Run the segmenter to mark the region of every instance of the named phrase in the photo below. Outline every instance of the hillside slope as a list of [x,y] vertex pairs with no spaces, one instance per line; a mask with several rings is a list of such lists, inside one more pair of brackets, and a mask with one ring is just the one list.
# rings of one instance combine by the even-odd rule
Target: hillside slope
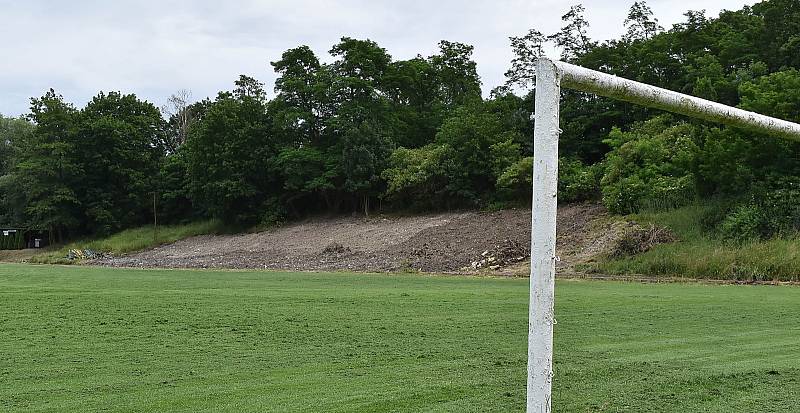
[[[193,237],[143,252],[97,260],[90,263],[98,265],[128,267],[207,268],[244,268],[306,270],[396,271],[413,270],[432,272],[467,272],[490,271],[511,274],[526,272],[525,265],[529,255],[531,210],[527,209],[513,209],[493,212],[464,212],[405,217],[379,216],[367,219],[360,217],[315,218],[258,233],[231,235],[208,235]],[[569,271],[575,264],[585,262],[604,252],[614,240],[614,231],[607,230],[612,226],[604,209],[595,204],[578,204],[559,208],[559,267]]]

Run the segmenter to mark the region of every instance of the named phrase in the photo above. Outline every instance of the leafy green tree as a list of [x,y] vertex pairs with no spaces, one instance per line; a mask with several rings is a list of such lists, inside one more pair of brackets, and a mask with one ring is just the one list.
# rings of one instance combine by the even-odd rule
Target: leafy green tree
[[21,200],[22,195],[19,190],[14,184],[12,173],[17,161],[17,146],[29,140],[34,130],[34,125],[24,118],[11,118],[0,116],[0,226],[21,226],[24,222],[24,207]]
[[33,124],[24,118],[3,117],[0,113],[0,176],[9,173],[12,169],[16,153],[16,146],[28,140],[32,134],[35,128]]
[[509,37],[514,57],[511,62],[511,68],[505,72],[506,82],[506,86],[518,86],[526,90],[533,88],[535,81],[535,72],[536,60],[540,57],[544,55],[543,46],[548,39],[543,33],[535,29],[530,29],[526,35],[519,37]]
[[437,74],[439,99],[446,108],[453,109],[463,105],[474,103],[480,101],[481,95],[481,83],[477,71],[476,63],[472,60],[473,46],[461,43],[442,40],[439,44],[439,53],[430,57],[429,60]]
[[524,156],[533,155],[533,110],[534,104],[533,102],[534,94],[529,94],[523,97],[518,96],[508,91],[494,90],[489,99],[484,101],[484,105],[487,111],[496,115],[501,123],[501,129],[510,134],[521,152]]
[[628,133],[615,128],[609,135],[608,143],[614,150],[607,156],[605,174],[601,182],[602,186],[603,202],[609,210],[619,213],[637,212],[644,208],[669,208],[684,205],[694,200],[697,196],[696,179],[696,166],[699,149],[695,141],[697,132],[692,125],[684,123],[672,124],[670,117],[657,117],[646,122],[637,124]]
[[800,4],[793,0],[772,0],[756,3],[751,8],[744,8],[743,12],[756,16],[763,23],[756,32],[758,39],[757,51],[762,55],[762,61],[767,63],[771,71],[779,70],[783,67],[791,67],[800,68],[800,17]]
[[284,185],[283,200],[288,210],[295,216],[300,216],[304,213],[318,211],[317,202],[320,198],[329,210],[338,210],[336,181],[341,176],[339,156],[326,156],[326,152],[316,147],[310,146],[302,146],[300,147],[284,147],[277,156],[276,167],[280,172]]
[[355,211],[361,203],[365,214],[369,213],[369,199],[379,194],[381,190],[380,175],[384,167],[385,160],[394,144],[392,138],[392,125],[396,124],[396,119],[385,96],[379,92],[390,66],[391,56],[374,42],[369,40],[358,40],[345,37],[331,49],[331,54],[338,59],[332,64],[333,80],[332,92],[335,111],[333,116],[328,121],[335,143],[329,147],[329,151],[338,150],[341,154],[340,169],[343,175],[341,190],[349,195],[353,201]]
[[800,70],[793,68],[773,73],[744,83],[738,88],[741,99],[740,107],[745,109],[795,122],[800,121]]
[[276,97],[270,104],[276,128],[280,128],[290,141],[296,144],[319,144],[322,137],[325,120],[330,117],[328,98],[328,92],[331,86],[328,74],[328,68],[320,64],[319,60],[311,49],[307,46],[302,46],[287,50],[278,61],[271,63],[278,75],[275,85]]
[[383,171],[388,157],[392,149],[392,142],[390,138],[382,136],[373,123],[369,122],[363,122],[357,127],[348,129],[342,140],[342,166],[344,174],[344,189],[348,192],[354,194],[363,200],[362,204],[365,215],[369,216],[369,199],[378,196],[382,192],[380,175]]
[[161,160],[158,181],[158,198],[157,207],[159,223],[184,223],[203,216],[203,211],[197,206],[192,198],[192,190],[187,151],[184,147],[180,147],[177,151],[169,154]]
[[532,192],[532,182],[533,160],[533,156],[528,156],[519,159],[502,171],[497,178],[496,184],[498,189],[498,194],[502,197],[507,199],[526,200],[531,198]]
[[275,83],[276,98],[269,103],[269,114],[272,120],[272,131],[279,146],[275,164],[284,186],[280,196],[285,207],[296,217],[303,213],[316,210],[322,200],[329,210],[336,211],[339,207],[342,176],[341,165],[341,151],[334,135],[334,129],[327,127],[334,115],[333,68],[329,65],[321,64],[312,50],[305,45],[285,51],[280,60],[271,63],[279,76]]
[[418,149],[396,149],[390,159],[390,166],[382,175],[387,181],[387,196],[395,201],[402,200],[419,205],[440,208],[460,207],[481,205],[490,199],[494,192],[498,177],[521,158],[516,132],[504,130],[501,118],[484,104],[459,107],[443,124],[434,143]]
[[720,195],[724,197],[731,196],[738,196],[748,191],[752,184],[756,179],[754,165],[758,163],[754,158],[758,157],[755,142],[737,131],[727,128],[713,128],[704,133],[697,164],[698,186],[701,195],[708,196]]
[[623,24],[627,28],[627,33],[623,36],[623,40],[629,41],[642,40],[648,40],[664,29],[658,23],[658,19],[654,17],[652,11],[645,1],[636,1],[632,5],[626,18]]
[[21,140],[16,147],[18,152],[17,161],[12,169],[11,184],[17,191],[15,208],[24,211],[26,226],[49,231],[51,240],[60,241],[77,232],[82,218],[81,203],[75,190],[79,179],[84,172],[77,159],[78,146],[75,132],[77,111],[51,88],[43,97],[31,99],[31,113],[28,118],[37,126],[28,140]]
[[233,92],[221,92],[213,103],[209,105],[204,115],[191,130],[187,144],[189,152],[188,163],[192,186],[192,198],[212,216],[220,219],[229,224],[248,225],[258,222],[265,212],[261,209],[282,185],[275,181],[274,160],[276,149],[269,133],[271,128],[270,121],[267,113],[266,98],[262,85],[255,79],[241,75]]
[[430,60],[419,56],[409,60],[392,62],[382,82],[381,88],[388,98],[394,122],[390,127],[395,143],[399,146],[410,148],[421,147],[433,141],[437,130],[445,115],[445,107],[439,96],[438,74]]
[[85,231],[89,233],[107,234],[122,229],[152,221],[153,211],[153,198],[157,190],[160,160],[164,154],[165,149],[162,145],[165,139],[166,125],[158,108],[148,102],[142,101],[132,94],[124,95],[118,92],[101,93],[91,100],[79,114],[75,133],[80,139],[76,160],[82,168],[83,173],[76,189],[85,217]]
[[587,165],[577,159],[560,157],[559,162],[558,201],[566,203],[593,200],[598,199],[600,194],[600,181],[603,171],[603,164],[599,163],[592,165]]
[[448,170],[452,169],[452,158],[453,148],[444,145],[430,144],[423,147],[411,149],[401,147],[393,151],[389,159],[389,166],[383,171],[382,176],[387,181],[387,187],[384,197],[404,207],[419,210],[441,209],[446,207],[455,206],[447,196],[446,185],[448,181]]
[[[447,191],[457,199],[461,199],[467,205],[476,205],[480,203],[482,196],[492,190],[496,181],[496,175],[502,171],[497,166],[497,156],[508,157],[508,147],[516,140],[513,132],[503,131],[499,117],[489,112],[482,105],[475,107],[463,107],[456,110],[454,114],[444,122],[436,138],[436,143],[453,149],[451,161],[453,166],[448,173]],[[500,162],[509,165],[517,159],[505,159]],[[499,150],[494,146],[502,143],[507,147]],[[520,151],[517,147],[517,158]]]
[[556,33],[548,36],[548,40],[553,41],[562,51],[562,59],[567,60],[573,59],[584,53],[588,52],[594,47],[594,43],[588,35],[589,22],[584,18],[585,7],[579,4],[570,7],[570,10],[560,18],[566,24]]

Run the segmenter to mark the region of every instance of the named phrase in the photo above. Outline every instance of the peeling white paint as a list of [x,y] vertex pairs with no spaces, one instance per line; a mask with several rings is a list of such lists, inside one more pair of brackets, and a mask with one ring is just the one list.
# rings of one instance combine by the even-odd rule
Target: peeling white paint
[[562,87],[578,90],[692,117],[728,125],[756,132],[800,141],[800,125],[699,98],[596,71],[559,61],[552,62],[562,74]]
[[532,227],[529,321],[528,369],[527,390],[527,413],[549,413],[551,409],[552,366],[554,313],[554,282],[556,257],[555,253],[558,161],[560,85],[559,73],[555,65],[550,60],[540,60],[537,64],[536,98],[534,138]]
[[537,63],[535,108],[531,258],[528,351],[527,413],[550,413],[553,372],[553,327],[556,323],[554,316],[554,290],[555,264],[559,257],[555,256],[558,156],[560,86],[565,87],[702,119],[784,138],[800,141],[800,125],[622,78],[558,61],[540,58]]

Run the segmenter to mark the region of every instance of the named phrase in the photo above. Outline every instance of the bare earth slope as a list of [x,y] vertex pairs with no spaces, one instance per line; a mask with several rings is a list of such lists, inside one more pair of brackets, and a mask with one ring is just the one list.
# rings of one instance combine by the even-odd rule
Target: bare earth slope
[[[218,268],[254,268],[265,269],[387,271],[418,270],[429,272],[471,272],[488,269],[509,273],[524,272],[524,262],[529,254],[531,214],[530,209],[514,209],[494,212],[475,212],[447,213],[410,217],[379,216],[366,219],[362,217],[316,218],[257,233],[218,236],[214,235],[194,237],[146,251],[126,256],[106,258],[91,263],[97,265],[137,267]],[[584,262],[603,250],[605,231],[597,229],[606,225],[604,208],[593,204],[581,204],[559,208],[559,243],[560,267],[567,269],[579,262]]]

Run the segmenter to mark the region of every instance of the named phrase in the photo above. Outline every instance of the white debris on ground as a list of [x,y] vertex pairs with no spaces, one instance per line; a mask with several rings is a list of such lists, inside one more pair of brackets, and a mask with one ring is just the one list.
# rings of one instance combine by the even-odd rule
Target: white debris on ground
[[500,245],[496,245],[493,249],[485,251],[481,253],[481,258],[471,263],[471,268],[474,270],[485,268],[496,270],[508,265],[518,263],[523,261],[530,256],[530,251],[528,247],[514,240],[507,239]]

